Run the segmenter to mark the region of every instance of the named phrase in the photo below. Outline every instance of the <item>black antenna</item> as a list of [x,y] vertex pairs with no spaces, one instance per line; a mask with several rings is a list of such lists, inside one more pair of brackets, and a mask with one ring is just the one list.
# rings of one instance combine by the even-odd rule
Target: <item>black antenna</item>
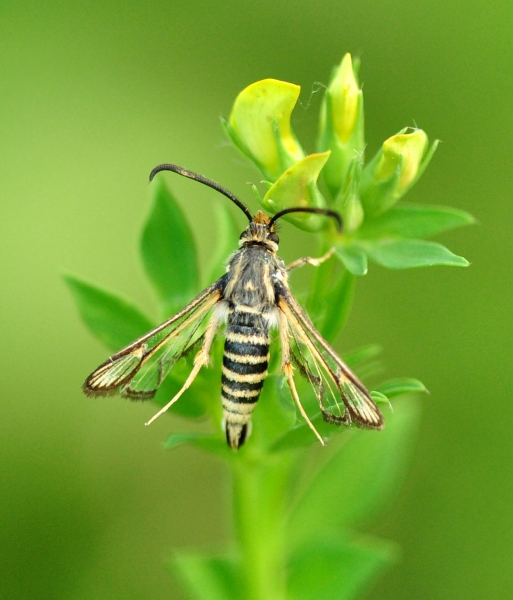
[[275,214],[271,219],[269,225],[270,226],[278,219],[287,214],[297,212],[304,212],[323,215],[334,218],[337,222],[337,232],[341,234],[343,225],[341,216],[337,212],[327,209],[304,207],[292,207],[283,210]]
[[150,183],[158,172],[163,171],[170,171],[199,182],[219,192],[227,197],[235,203],[245,214],[250,222],[252,221],[252,216],[248,208],[232,193],[215,182],[202,176],[187,170],[179,166],[172,164],[161,164],[152,170],[149,177]]

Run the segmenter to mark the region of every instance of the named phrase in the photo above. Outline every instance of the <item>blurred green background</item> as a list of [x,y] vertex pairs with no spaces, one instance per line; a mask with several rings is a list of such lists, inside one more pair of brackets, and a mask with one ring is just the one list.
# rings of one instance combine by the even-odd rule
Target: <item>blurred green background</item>
[[[513,587],[513,418],[510,394],[512,310],[511,251],[511,141],[513,137],[512,37],[513,9],[510,1],[406,0],[375,2],[180,1],[28,2],[3,0],[0,9],[0,99],[1,391],[0,598],[159,599],[185,597],[163,564],[174,547],[221,545],[230,539],[226,476],[214,460],[187,448],[165,454],[160,444],[170,430],[187,426],[176,418],[163,418],[147,430],[143,425],[155,408],[151,405],[134,405],[120,399],[91,400],[79,392],[84,377],[106,357],[106,351],[87,332],[59,275],[63,269],[127,294],[155,315],[155,306],[138,258],[138,238],[147,209],[147,175],[157,163],[171,161],[216,179],[254,205],[246,181],[258,181],[260,176],[225,144],[218,121],[243,87],[261,78],[274,77],[302,85],[302,107],[296,107],[293,124],[311,152],[320,95],[310,96],[314,81],[328,82],[330,71],[346,51],[361,57],[369,158],[384,140],[404,126],[416,124],[443,141],[425,175],[407,200],[456,206],[474,213],[481,225],[444,235],[440,241],[472,262],[470,269],[437,268],[393,273],[376,267],[359,283],[353,314],[338,347],[343,351],[376,340],[384,345],[388,376],[418,376],[430,390],[409,475],[395,503],[369,531],[398,542],[403,549],[403,560],[368,593],[368,599],[510,599]],[[214,193],[171,175],[168,180],[192,222],[205,260],[216,237],[212,228]],[[282,254],[289,259],[314,248],[309,236],[286,225],[282,237]]]

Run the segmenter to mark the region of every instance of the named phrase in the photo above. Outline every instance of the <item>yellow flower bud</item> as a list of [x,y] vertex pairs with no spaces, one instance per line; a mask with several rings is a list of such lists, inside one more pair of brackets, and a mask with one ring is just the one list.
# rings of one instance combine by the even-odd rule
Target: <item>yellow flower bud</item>
[[[328,88],[331,101],[331,116],[334,131],[342,144],[347,143],[353,132],[357,122],[361,92],[354,74],[351,57],[348,52],[344,57],[331,82]],[[325,107],[321,116],[321,129],[325,124],[326,112]]]
[[363,151],[364,145],[363,116],[363,94],[359,87],[354,71],[350,53],[346,54],[340,65],[336,70],[326,92],[320,115],[320,133],[318,145],[319,150],[331,150],[332,154],[323,172],[325,182],[333,198],[336,198],[345,182],[351,162]]
[[390,179],[396,173],[401,160],[400,175],[397,183],[396,192],[400,194],[415,180],[420,164],[428,144],[428,139],[426,133],[422,130],[418,129],[411,133],[402,133],[392,136],[383,143],[381,156],[378,163],[376,171],[376,179],[382,181]]
[[417,129],[409,133],[404,129],[384,142],[381,149],[363,171],[360,189],[360,195],[366,216],[372,216],[386,211],[398,201],[416,181],[431,159],[437,146],[436,141],[428,151],[428,137],[423,130]]

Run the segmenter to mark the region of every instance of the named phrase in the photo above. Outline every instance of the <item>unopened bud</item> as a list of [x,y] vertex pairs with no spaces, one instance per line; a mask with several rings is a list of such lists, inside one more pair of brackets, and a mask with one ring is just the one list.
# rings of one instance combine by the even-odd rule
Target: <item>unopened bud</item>
[[337,196],[345,180],[351,161],[364,149],[363,110],[363,95],[356,78],[350,54],[346,54],[340,65],[335,71],[328,88],[321,108],[319,146],[319,150],[331,150],[331,156],[323,172],[325,182],[333,197]]
[[385,211],[397,202],[416,181],[431,158],[436,148],[436,142],[427,153],[428,137],[423,130],[417,129],[410,133],[406,133],[406,128],[384,142],[381,149],[365,169],[362,176],[361,197],[366,215],[378,214]]

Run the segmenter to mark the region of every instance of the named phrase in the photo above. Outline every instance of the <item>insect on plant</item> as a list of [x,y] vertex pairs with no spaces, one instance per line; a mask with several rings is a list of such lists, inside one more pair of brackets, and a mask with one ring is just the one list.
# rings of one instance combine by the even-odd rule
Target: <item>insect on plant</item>
[[358,427],[380,430],[383,426],[383,417],[366,388],[319,333],[290,291],[287,274],[293,269],[308,264],[317,266],[331,257],[333,249],[317,260],[306,256],[287,265],[277,256],[279,237],[275,230],[276,221],[285,215],[295,212],[317,213],[334,219],[340,232],[343,223],[338,213],[327,209],[300,207],[285,208],[271,217],[261,210],[252,216],[248,208],[233,194],[213,181],[172,164],[164,164],[156,167],[150,174],[150,182],[159,171],[171,171],[209,186],[227,197],[239,207],[248,218],[249,224],[240,236],[239,247],[228,260],[227,272],[172,317],[112,356],[89,376],[82,387],[87,396],[107,396],[119,392],[123,397],[135,400],[145,400],[153,398],[164,379],[179,359],[198,348],[193,368],[179,392],[147,422],[147,426],[170,408],[193,382],[202,367],[209,363],[209,355],[216,333],[226,323],[221,389],[226,439],[232,449],[237,450],[250,434],[251,417],[268,373],[271,330],[278,329],[281,346],[281,369],[300,413],[323,445],[323,440],[302,406],[294,381],[294,367],[312,385],[325,421],[337,425],[354,423]]

